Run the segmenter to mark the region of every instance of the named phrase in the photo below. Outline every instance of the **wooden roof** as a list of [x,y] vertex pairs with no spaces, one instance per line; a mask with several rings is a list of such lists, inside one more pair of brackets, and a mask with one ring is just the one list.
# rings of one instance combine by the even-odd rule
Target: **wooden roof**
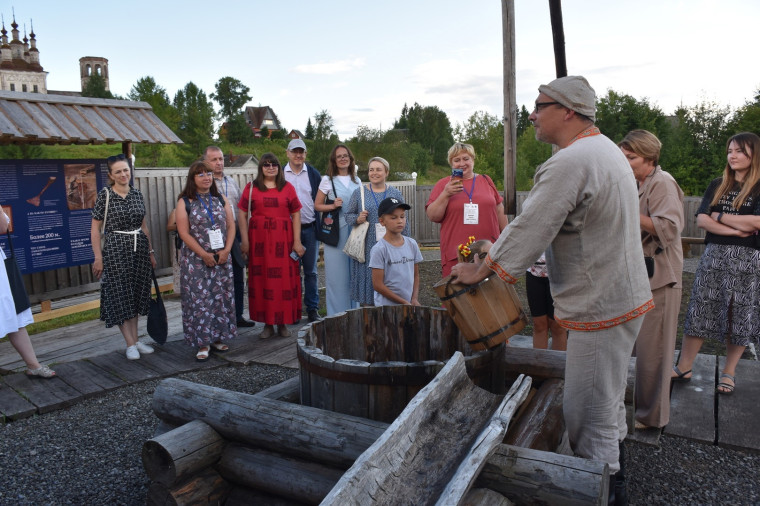
[[15,144],[105,144],[130,142],[144,144],[182,144],[181,140],[154,114],[150,105],[144,102],[47,94],[0,91],[0,145]]

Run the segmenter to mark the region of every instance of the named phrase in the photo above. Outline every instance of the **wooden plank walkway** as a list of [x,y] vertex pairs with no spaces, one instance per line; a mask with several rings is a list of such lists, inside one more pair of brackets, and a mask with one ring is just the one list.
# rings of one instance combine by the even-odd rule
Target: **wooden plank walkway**
[[[196,362],[193,349],[184,343],[181,321],[181,307],[179,299],[170,297],[165,301],[169,320],[169,338],[164,346],[153,345],[157,352],[142,357],[139,361],[128,361],[124,356],[125,344],[117,328],[106,329],[101,321],[87,322],[31,336],[40,362],[54,366],[59,376],[52,380],[29,379],[23,373],[24,365],[7,340],[0,342],[0,378],[0,418],[14,420],[66,407],[82,399],[93,397],[128,384],[205,368],[249,365],[255,363],[297,368],[296,337],[298,329],[307,323],[305,317],[299,325],[290,326],[292,337],[261,340],[257,337],[263,327],[240,329],[238,338],[231,342],[231,350],[225,354],[212,353],[210,361],[203,363]],[[674,384],[671,395],[671,422],[663,431],[653,430],[632,432],[628,438],[645,444],[658,445],[661,434],[686,438],[705,443],[760,452],[760,431],[754,430],[760,417],[760,404],[755,400],[760,392],[760,362],[742,359],[737,369],[737,391],[731,396],[717,395],[714,390],[725,358],[699,354],[695,362],[692,382]],[[530,336],[514,336],[510,341],[511,346],[531,347]],[[141,338],[150,342],[145,333],[145,318],[140,318]]]

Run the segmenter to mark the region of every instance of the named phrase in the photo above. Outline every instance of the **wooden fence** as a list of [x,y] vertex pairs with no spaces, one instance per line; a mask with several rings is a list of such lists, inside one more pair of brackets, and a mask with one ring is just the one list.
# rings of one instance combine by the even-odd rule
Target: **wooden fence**
[[[177,196],[183,188],[188,168],[163,168],[161,169],[138,169],[135,173],[135,187],[141,191],[145,199],[148,212],[147,221],[158,264],[157,275],[165,275],[171,273],[171,263],[169,242],[171,237],[166,230],[167,219],[175,205]],[[92,276],[90,264],[82,266],[58,269],[31,274],[24,276],[28,292],[33,303],[76,295],[99,289],[99,281]],[[409,218],[411,234],[421,245],[433,245],[439,242],[440,226],[429,221],[425,214],[424,207],[434,186],[416,186],[414,181],[394,181],[389,183],[398,188],[406,201],[412,206]],[[694,197],[687,197],[684,202],[686,223],[682,236],[703,237],[705,232],[697,228],[694,214],[702,198]],[[245,183],[254,177],[255,173],[252,169],[228,169],[224,173],[234,178],[242,189]],[[529,192],[517,192],[517,209],[518,215]],[[704,246],[692,244],[692,254],[699,254]]]

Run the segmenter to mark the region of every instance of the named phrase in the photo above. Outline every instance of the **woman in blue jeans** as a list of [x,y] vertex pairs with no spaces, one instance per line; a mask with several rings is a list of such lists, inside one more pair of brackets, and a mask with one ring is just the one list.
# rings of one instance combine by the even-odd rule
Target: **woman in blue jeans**
[[[324,244],[324,254],[327,316],[358,307],[358,304],[351,300],[350,273],[350,258],[342,251],[351,230],[351,225],[347,221],[342,208],[344,201],[347,205],[352,195],[362,184],[355,172],[355,159],[346,145],[339,144],[332,150],[327,171],[320,184],[315,201],[315,209],[322,213],[340,209],[339,218],[340,227],[339,242],[335,247]],[[327,198],[335,201],[330,204],[325,203]]]

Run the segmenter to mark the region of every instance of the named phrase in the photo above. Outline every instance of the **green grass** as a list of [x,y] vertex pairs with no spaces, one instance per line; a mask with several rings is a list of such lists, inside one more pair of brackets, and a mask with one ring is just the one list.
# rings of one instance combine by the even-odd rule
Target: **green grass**
[[29,334],[31,335],[68,326],[92,320],[98,319],[100,315],[100,309],[98,308],[88,310],[32,324],[26,327]]

